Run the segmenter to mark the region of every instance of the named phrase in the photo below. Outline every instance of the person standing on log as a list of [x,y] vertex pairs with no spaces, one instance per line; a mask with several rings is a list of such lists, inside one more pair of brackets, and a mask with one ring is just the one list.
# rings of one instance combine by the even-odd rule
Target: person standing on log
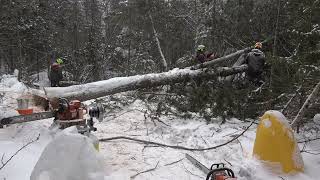
[[261,42],[257,42],[252,50],[247,55],[244,63],[248,65],[247,76],[248,80],[256,86],[260,86],[259,87],[264,84],[264,80],[263,79],[262,74],[265,68],[265,60],[266,62],[265,54],[261,51],[262,47],[262,43]]
[[61,58],[57,58],[59,59],[55,59],[57,60],[51,64],[50,69],[50,77],[49,75],[50,79],[51,87],[58,87],[60,86],[60,82],[63,78],[62,69],[63,60]]

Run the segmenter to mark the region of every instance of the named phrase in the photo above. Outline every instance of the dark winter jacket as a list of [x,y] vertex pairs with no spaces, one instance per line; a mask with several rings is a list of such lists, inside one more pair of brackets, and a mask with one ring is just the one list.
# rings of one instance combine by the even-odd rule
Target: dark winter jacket
[[214,59],[214,53],[207,52],[201,53],[202,52],[197,52],[196,59],[197,62],[203,63],[212,59]]
[[264,69],[265,63],[265,56],[263,52],[261,50],[257,49],[252,49],[252,51],[248,53],[245,63],[248,65],[248,75],[258,75],[262,73]]
[[59,86],[59,82],[63,79],[62,70],[61,66],[59,64],[55,63],[54,62],[51,66],[50,71],[50,76],[51,86],[56,87],[54,86]]

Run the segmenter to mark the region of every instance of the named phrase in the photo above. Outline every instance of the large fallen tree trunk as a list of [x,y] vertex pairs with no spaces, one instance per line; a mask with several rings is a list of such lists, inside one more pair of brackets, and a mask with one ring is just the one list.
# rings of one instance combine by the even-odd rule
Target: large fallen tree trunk
[[56,97],[63,97],[69,99],[78,99],[82,101],[93,99],[109,95],[126,91],[134,90],[142,88],[148,88],[163,85],[171,84],[186,81],[193,79],[202,78],[206,78],[208,79],[219,76],[229,76],[229,75],[246,71],[248,65],[241,65],[243,66],[231,67],[233,68],[225,67],[221,67],[214,69],[201,69],[197,70],[183,69],[174,69],[170,71],[156,74],[139,75],[127,77],[121,77],[113,78],[108,80],[89,83],[80,85],[76,85],[67,87],[55,87],[45,88],[42,90],[33,89],[31,94],[33,94],[50,99]]

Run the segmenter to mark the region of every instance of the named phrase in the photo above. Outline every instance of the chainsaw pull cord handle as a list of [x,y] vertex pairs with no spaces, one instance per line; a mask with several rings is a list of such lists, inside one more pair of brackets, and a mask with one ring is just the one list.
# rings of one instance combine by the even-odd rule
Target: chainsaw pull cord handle
[[225,171],[227,171],[227,173],[230,177],[235,178],[234,172],[230,169],[228,168],[223,167],[225,168],[220,168],[211,170],[207,175],[206,180],[210,180],[210,177],[214,174],[218,172]]

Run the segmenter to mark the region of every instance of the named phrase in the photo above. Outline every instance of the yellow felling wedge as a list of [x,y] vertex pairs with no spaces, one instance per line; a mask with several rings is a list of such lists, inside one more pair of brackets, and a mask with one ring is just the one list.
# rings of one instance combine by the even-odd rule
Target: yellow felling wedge
[[262,117],[257,129],[255,143],[254,142],[253,154],[255,157],[265,162],[270,165],[280,165],[280,169],[277,170],[272,167],[275,171],[279,172],[279,170],[285,173],[289,173],[300,172],[304,170],[304,164],[293,131],[284,115],[280,112],[271,110],[266,112]]

